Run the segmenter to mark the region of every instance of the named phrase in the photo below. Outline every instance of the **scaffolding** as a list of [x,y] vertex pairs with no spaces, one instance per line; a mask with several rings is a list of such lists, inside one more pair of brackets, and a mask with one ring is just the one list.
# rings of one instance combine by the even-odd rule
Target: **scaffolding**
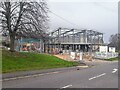
[[80,51],[81,51],[81,50],[85,52],[93,51],[98,49],[99,45],[102,45],[103,43],[103,33],[91,30],[83,29],[76,29],[62,28],[58,28],[57,30],[50,32],[49,37],[50,37],[48,42],[45,45],[46,48],[47,46],[48,52],[51,52],[52,49],[56,49],[57,48],[59,52],[62,48],[62,50]]

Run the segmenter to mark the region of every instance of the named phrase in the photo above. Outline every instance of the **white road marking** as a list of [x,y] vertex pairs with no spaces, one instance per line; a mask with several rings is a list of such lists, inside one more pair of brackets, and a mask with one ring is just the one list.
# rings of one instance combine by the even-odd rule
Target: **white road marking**
[[25,78],[27,76],[23,77],[16,77],[19,79]]
[[117,72],[118,69],[114,68],[112,72],[113,73]]
[[77,66],[75,67],[86,68],[89,66],[85,65],[87,66]]
[[44,73],[44,75],[49,74],[60,73],[58,72],[52,72],[48,73]]
[[18,78],[16,78],[11,78],[11,80],[14,80]]
[[3,79],[3,81],[7,81],[12,79],[11,78],[9,79]]
[[88,79],[90,80],[100,77],[106,75],[106,73],[102,73],[104,74],[101,74],[97,76],[90,78]]
[[35,74],[37,75],[31,75],[31,77],[37,77],[39,75]]
[[8,79],[3,79],[3,81],[14,80],[18,78],[10,78]]
[[58,72],[51,72],[54,73],[60,73]]
[[67,85],[63,87],[61,88],[67,88],[73,86],[71,85]]
[[32,75],[24,76],[12,78],[8,78],[1,80],[0,81],[4,81],[13,80],[25,78],[35,77],[44,75],[53,74],[60,73],[58,72],[52,72],[48,73],[40,74]]

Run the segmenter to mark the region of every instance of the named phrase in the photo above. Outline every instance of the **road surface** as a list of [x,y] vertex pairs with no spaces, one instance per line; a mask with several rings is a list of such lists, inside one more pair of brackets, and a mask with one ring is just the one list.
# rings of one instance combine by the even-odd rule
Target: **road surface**
[[64,88],[118,88],[118,62],[106,62],[108,63],[103,63],[99,65],[95,66],[94,66],[90,68],[79,70],[74,70],[63,72],[57,72],[49,73],[41,75],[34,77],[35,75],[33,77],[29,76],[25,78],[23,78],[16,80],[9,80],[3,81],[3,88],[57,88],[58,90]]

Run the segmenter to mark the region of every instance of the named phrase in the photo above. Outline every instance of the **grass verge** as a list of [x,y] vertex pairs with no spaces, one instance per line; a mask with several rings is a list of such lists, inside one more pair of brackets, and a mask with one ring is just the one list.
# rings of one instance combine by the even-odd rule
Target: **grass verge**
[[78,63],[76,62],[72,62],[66,61],[51,55],[41,54],[36,53],[22,52],[18,53],[20,52],[14,52],[14,53],[4,50],[2,52],[2,73],[7,73],[19,71],[34,70],[40,70],[45,69],[58,68],[69,67],[78,65]]

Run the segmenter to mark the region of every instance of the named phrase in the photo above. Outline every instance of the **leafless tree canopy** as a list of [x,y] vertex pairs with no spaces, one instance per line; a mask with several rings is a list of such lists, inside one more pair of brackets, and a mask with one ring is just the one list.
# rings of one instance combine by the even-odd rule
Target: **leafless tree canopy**
[[[47,23],[48,19],[47,13],[48,11],[47,5],[45,1],[41,1],[39,2],[1,2],[0,5],[0,27],[2,27],[2,32],[8,32],[10,37],[11,43],[15,43],[14,42],[16,36],[19,37],[23,36],[25,37],[40,38],[44,38],[45,36],[45,32],[47,31],[48,27]],[[11,46],[13,46],[12,44]]]
[[117,50],[120,50],[119,48],[120,42],[120,34],[114,34],[116,35],[111,35],[109,40],[110,42],[109,46],[113,46],[116,47]]

